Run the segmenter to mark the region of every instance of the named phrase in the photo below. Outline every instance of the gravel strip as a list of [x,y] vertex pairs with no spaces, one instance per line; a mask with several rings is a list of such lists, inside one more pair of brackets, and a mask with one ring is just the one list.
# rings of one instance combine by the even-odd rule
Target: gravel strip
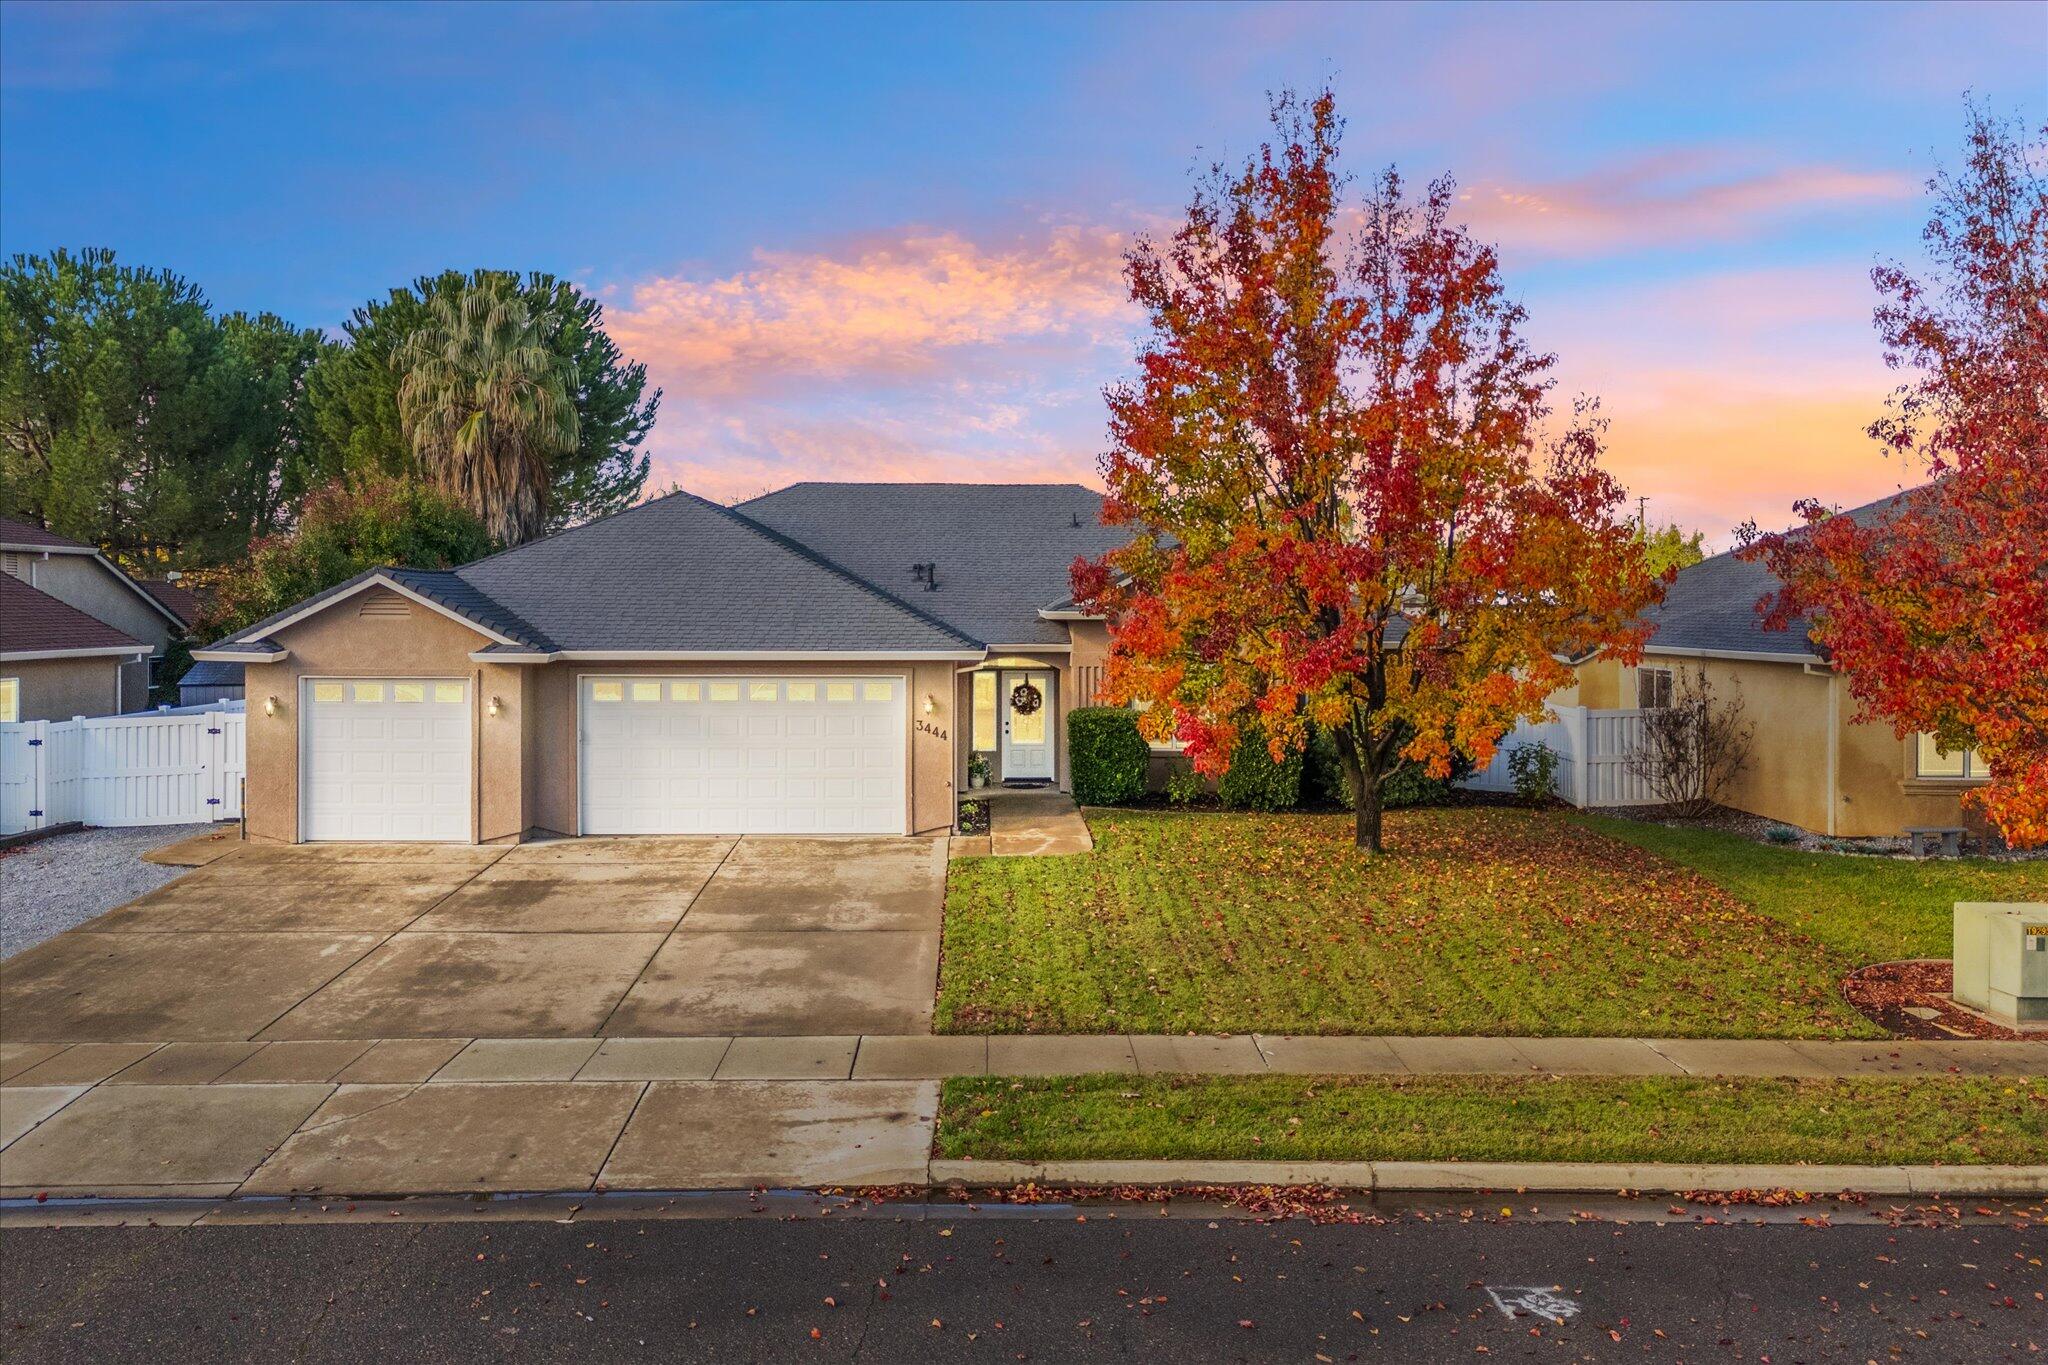
[[207,823],[123,828],[94,828],[56,836],[0,853],[0,958],[8,958],[179,877],[190,869],[154,865],[141,860],[143,853],[211,830]]

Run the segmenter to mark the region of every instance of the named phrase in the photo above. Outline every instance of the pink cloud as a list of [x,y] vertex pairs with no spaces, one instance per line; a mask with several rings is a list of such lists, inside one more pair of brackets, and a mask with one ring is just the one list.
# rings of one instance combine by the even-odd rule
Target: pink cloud
[[1104,343],[1129,331],[1131,318],[1120,273],[1124,235],[1106,228],[1058,224],[1027,240],[988,246],[954,232],[910,229],[810,252],[759,252],[750,267],[721,277],[662,276],[637,284],[607,312],[610,330],[628,352],[644,362],[673,393],[756,394],[849,379],[899,381],[945,374],[970,363],[971,353],[1040,345],[1062,348]]
[[1552,256],[1580,256],[1626,247],[1653,247],[1744,238],[1784,218],[1912,196],[1917,188],[1908,176],[1822,165],[1736,169],[1725,156],[1675,152],[1629,162],[1580,177],[1543,184],[1513,184],[1485,180],[1461,189],[1460,197],[1474,233],[1511,249]]

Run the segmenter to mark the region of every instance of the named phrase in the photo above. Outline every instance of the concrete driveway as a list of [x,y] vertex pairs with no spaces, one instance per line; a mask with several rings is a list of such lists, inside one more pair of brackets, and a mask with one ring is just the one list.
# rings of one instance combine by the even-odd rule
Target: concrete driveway
[[11,1041],[94,1042],[638,1036],[919,1034],[929,1032],[944,885],[943,839],[750,839],[581,839],[498,848],[409,845],[336,845],[246,848],[0,964],[0,1016]]

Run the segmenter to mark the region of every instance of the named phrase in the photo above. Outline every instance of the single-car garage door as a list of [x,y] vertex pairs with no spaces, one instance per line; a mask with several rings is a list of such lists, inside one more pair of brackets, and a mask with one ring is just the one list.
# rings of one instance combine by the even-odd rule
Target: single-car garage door
[[465,841],[471,840],[471,709],[468,683],[458,679],[380,678],[376,679],[304,679],[301,683],[300,823],[302,840]]
[[654,677],[644,675],[579,679],[579,756],[581,829],[584,834],[728,833],[903,833],[906,828],[906,681],[901,677]]

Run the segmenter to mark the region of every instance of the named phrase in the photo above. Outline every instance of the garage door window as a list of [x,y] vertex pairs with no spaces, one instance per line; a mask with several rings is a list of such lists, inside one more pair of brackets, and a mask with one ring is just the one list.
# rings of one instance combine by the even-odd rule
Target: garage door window
[[683,702],[694,702],[700,700],[701,689],[699,684],[694,682],[678,682],[670,685],[669,694],[670,701]]
[[732,702],[738,699],[739,691],[737,683],[728,683],[714,682],[709,685],[708,691],[709,699],[713,702]]
[[617,702],[623,699],[624,688],[622,683],[614,682],[599,682],[592,685],[592,700],[601,703]]
[[378,704],[384,701],[385,688],[382,683],[360,683],[352,685],[353,700],[360,704]]
[[326,704],[343,702],[346,698],[346,690],[344,684],[334,683],[316,683],[313,689],[313,698],[316,703]]
[[790,682],[787,688],[788,700],[793,702],[812,703],[816,702],[817,690],[816,684],[812,682]]
[[661,700],[663,691],[662,683],[657,682],[634,682],[631,687],[631,697],[634,702],[657,702]]
[[400,683],[393,686],[393,701],[403,703],[423,703],[426,698],[426,684],[416,683]]
[[772,702],[778,700],[778,685],[773,682],[756,681],[749,684],[749,700],[757,702]]
[[826,692],[828,702],[838,703],[851,702],[854,697],[854,689],[851,683],[835,683],[827,683]]

